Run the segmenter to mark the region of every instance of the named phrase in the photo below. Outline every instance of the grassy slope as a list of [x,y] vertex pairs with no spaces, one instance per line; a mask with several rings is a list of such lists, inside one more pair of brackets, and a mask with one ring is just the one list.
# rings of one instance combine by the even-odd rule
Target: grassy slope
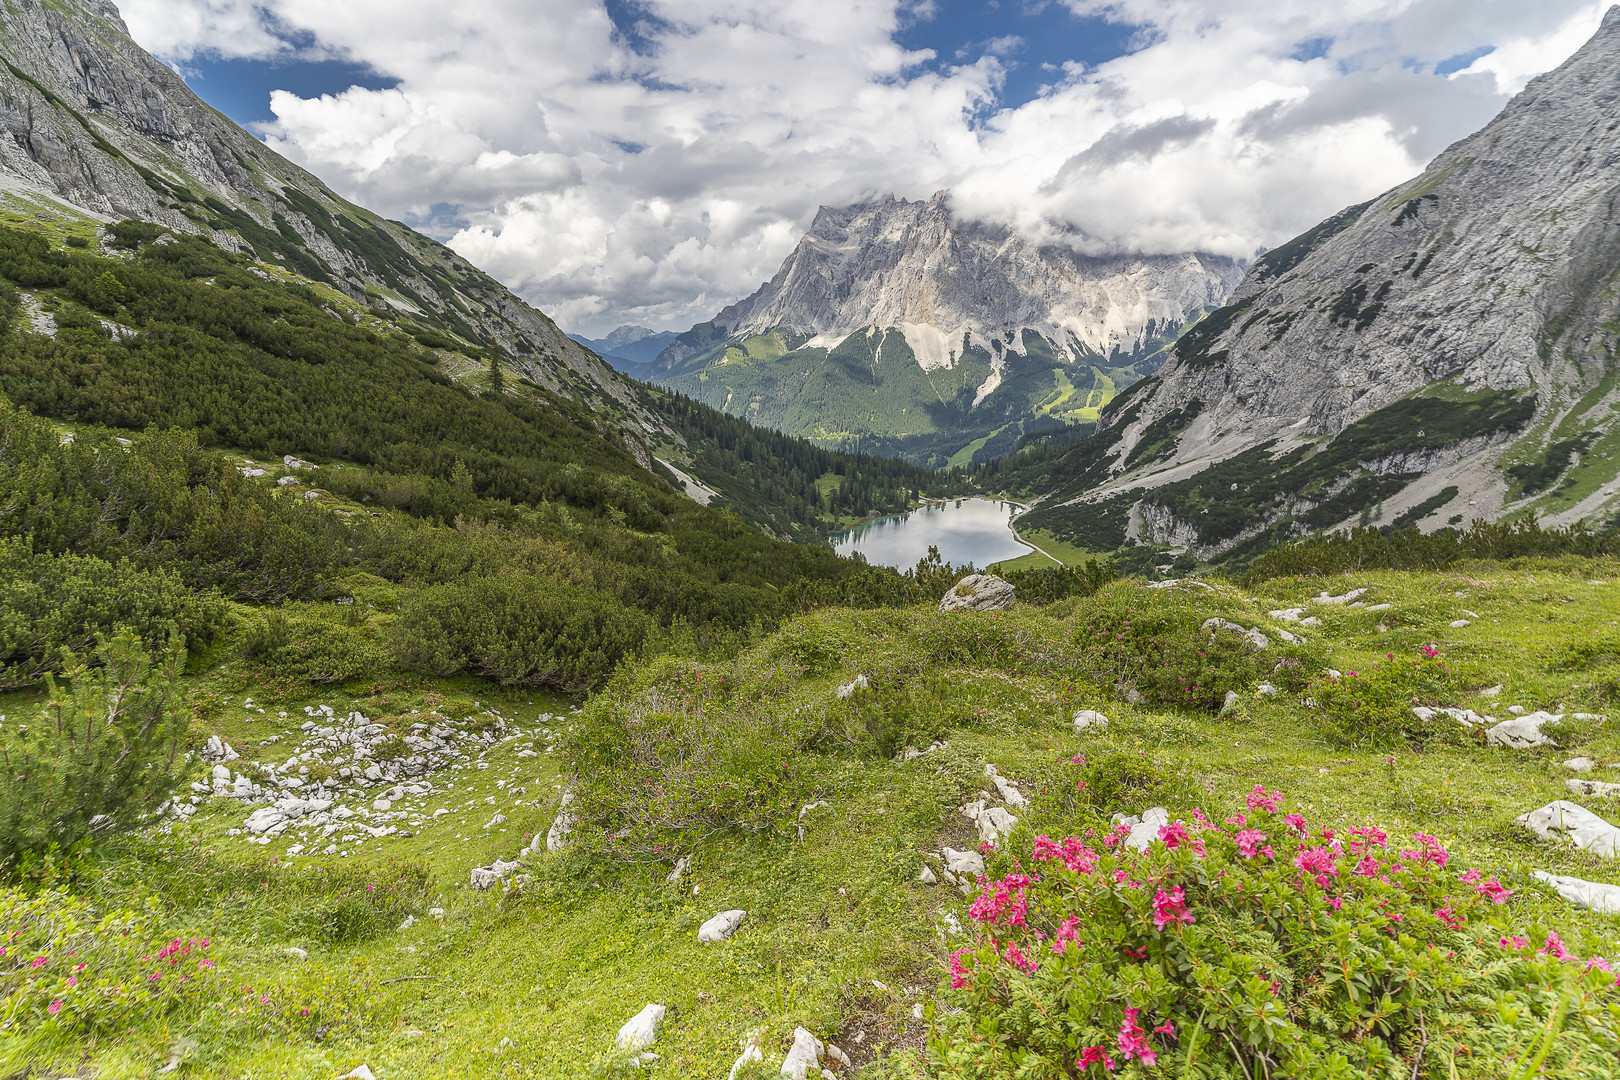
[[[1524,917],[1586,923],[1620,939],[1620,920],[1573,912],[1526,880],[1531,867],[1620,882],[1616,866],[1532,842],[1511,824],[1513,816],[1565,795],[1560,760],[1580,754],[1620,762],[1620,726],[1585,724],[1565,731],[1556,750],[1522,752],[1463,747],[1416,752],[1348,749],[1326,743],[1300,699],[1248,699],[1225,720],[1134,710],[1085,685],[1064,685],[971,667],[930,673],[926,686],[950,721],[948,747],[910,763],[825,760],[821,779],[831,806],[807,817],[804,839],[713,837],[695,851],[693,875],[678,889],[661,884],[666,865],[595,866],[580,853],[536,860],[536,883],[504,900],[468,889],[466,868],[515,851],[525,836],[549,825],[565,760],[516,756],[554,701],[473,684],[353,687],[298,692],[249,716],[239,699],[256,690],[226,644],[211,654],[217,665],[195,677],[198,688],[233,697],[205,727],[229,736],[248,757],[274,758],[286,748],[263,740],[294,726],[306,702],[389,714],[430,704],[452,718],[495,706],[525,734],[488,752],[489,768],[451,771],[423,808],[457,807],[448,824],[369,844],[346,862],[420,861],[435,870],[446,916],[360,945],[330,946],[276,923],[276,893],[171,905],[177,933],[210,933],[232,981],[341,980],[356,973],[383,1001],[362,1031],[322,1042],[265,1040],[242,1045],[212,1038],[205,1023],[183,1028],[155,1022],[97,1043],[0,1044],[0,1064],[22,1076],[91,1068],[98,1077],[149,1076],[178,1035],[196,1039],[184,1077],[330,1077],[366,1061],[382,1080],[411,1076],[567,1076],[610,1046],[614,1030],[649,1000],[671,1006],[652,1076],[724,1076],[744,1032],[763,1025],[778,1052],[799,1023],[863,1056],[873,1046],[915,1045],[924,1025],[910,1018],[913,1003],[941,994],[935,926],[943,911],[962,913],[967,901],[945,889],[913,883],[922,849],[965,840],[965,822],[952,810],[980,787],[986,760],[1015,780],[1077,751],[1141,750],[1190,772],[1218,809],[1257,783],[1286,791],[1304,814],[1336,826],[1376,820],[1397,834],[1423,828],[1518,891]],[[1278,581],[1256,588],[1252,611],[1304,603],[1321,588],[1372,587],[1366,601],[1394,603],[1391,613],[1325,607],[1314,644],[1325,662],[1349,671],[1432,641],[1476,670],[1475,685],[1505,684],[1501,698],[1456,701],[1500,714],[1505,705],[1599,711],[1615,708],[1617,666],[1555,671],[1550,658],[1560,645],[1612,637],[1620,623],[1620,564],[1570,561],[1504,567],[1480,565],[1440,574],[1366,573],[1331,581]],[[906,664],[903,627],[941,618],[915,613],[821,613],[816,631],[840,640],[847,667],[815,679],[809,690],[824,694],[857,670]],[[224,876],[232,860],[259,860],[285,853],[286,839],[260,849],[224,835],[246,815],[235,803],[211,800],[185,828],[212,854],[193,860],[183,872]],[[699,947],[692,933],[709,914],[735,906],[751,915],[732,943]],[[108,895],[166,883],[182,870],[122,864],[100,887]],[[1109,736],[1074,737],[1063,718],[1080,705],[1104,708],[1115,720]],[[483,803],[505,779],[528,783],[519,805]],[[1039,629],[1053,615],[1024,608],[997,618]],[[479,826],[495,808],[511,819],[487,835]],[[1466,608],[1481,617],[1464,630],[1447,627]],[[293,944],[311,950],[303,965],[282,954]],[[0,707],[14,716],[25,702],[13,694]],[[1580,799],[1612,819],[1620,809]]]

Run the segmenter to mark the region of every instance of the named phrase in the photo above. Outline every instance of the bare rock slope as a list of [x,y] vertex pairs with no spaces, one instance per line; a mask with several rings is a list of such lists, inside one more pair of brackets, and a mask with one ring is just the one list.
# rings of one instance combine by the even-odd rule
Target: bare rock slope
[[320,180],[282,158],[197,98],[175,73],[135,44],[111,0],[0,0],[0,196],[15,204],[70,207],[106,222],[135,218],[208,238],[337,288],[395,316],[413,318],[476,346],[498,348],[526,376],[545,387],[628,403],[632,391],[589,351],[564,335],[549,319],[444,246],[395,222],[387,221],[334,195]]
[[[1284,536],[1356,521],[1418,521],[1427,529],[1533,508],[1559,522],[1611,517],[1619,503],[1616,350],[1620,340],[1620,12],[1611,8],[1597,35],[1561,67],[1532,81],[1486,128],[1447,149],[1417,178],[1363,205],[1350,208],[1259,260],[1226,305],[1183,336],[1158,374],[1102,417],[1100,443],[1068,472],[1058,500],[1133,505],[1128,528],[1143,539],[1219,551],[1287,521]],[[1251,520],[1236,528],[1224,505],[1240,499]]]

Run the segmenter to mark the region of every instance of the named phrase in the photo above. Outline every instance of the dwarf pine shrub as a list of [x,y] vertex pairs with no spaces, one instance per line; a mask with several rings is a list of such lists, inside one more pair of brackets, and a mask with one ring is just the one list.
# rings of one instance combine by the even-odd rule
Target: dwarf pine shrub
[[46,675],[47,699],[27,721],[0,726],[0,758],[9,780],[0,803],[0,866],[52,848],[71,849],[84,842],[101,826],[130,828],[162,803],[181,777],[180,749],[191,721],[178,680],[185,646],[175,635],[163,660],[154,664],[139,638],[126,631],[103,641],[93,656],[99,667],[77,665],[64,672],[65,685]]
[[1620,1010],[1614,967],[1598,937],[1561,933],[1522,912],[1514,891],[1479,869],[1459,867],[1435,838],[1419,832],[1403,843],[1375,826],[1354,827],[1341,836],[1282,811],[1280,795],[1257,788],[1225,822],[1174,822],[1141,854],[1123,847],[1124,828],[1054,839],[1041,834],[1019,852],[999,852],[970,909],[974,941],[950,955],[948,1011],[936,1016],[926,1055],[928,1074],[961,1078],[1024,1077],[1030,1080],[1177,1075],[1238,1079],[1259,1076],[1484,1078],[1613,1074]]
[[172,625],[194,649],[210,642],[224,626],[226,607],[218,592],[196,593],[185,586],[177,576],[163,570],[143,571],[126,561],[114,563],[95,557],[34,553],[21,539],[0,539],[0,688],[35,685],[47,671],[60,671],[65,650],[81,655],[94,647],[97,637],[127,628],[149,643],[163,643]]
[[653,627],[644,613],[627,607],[605,592],[525,575],[511,575],[476,579],[426,590],[402,608],[390,644],[400,667],[443,677],[465,671],[492,677],[505,684],[550,685],[567,692],[581,692],[601,686],[621,660],[639,648]]
[[291,615],[272,610],[248,625],[244,640],[244,652],[269,678],[301,683],[329,684],[372,675],[386,666],[387,653],[376,628],[363,621],[353,626],[342,609],[317,613],[312,611]]

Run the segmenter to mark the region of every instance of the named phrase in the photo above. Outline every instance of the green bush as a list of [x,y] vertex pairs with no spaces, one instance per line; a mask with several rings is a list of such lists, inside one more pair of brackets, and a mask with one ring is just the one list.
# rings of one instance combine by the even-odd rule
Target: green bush
[[184,648],[178,637],[171,638],[167,657],[154,665],[140,639],[125,630],[101,643],[94,653],[95,668],[77,665],[65,672],[65,687],[46,674],[47,699],[29,721],[0,728],[0,751],[8,781],[0,801],[0,866],[52,849],[72,850],[104,827],[131,828],[165,801],[184,770],[180,749],[191,722],[178,681]]
[[483,578],[425,590],[404,606],[390,638],[394,657],[402,668],[443,677],[463,671],[493,677],[506,684],[549,685],[573,694],[594,688],[606,681],[620,661],[640,647],[652,628],[651,620],[603,592],[524,575]]
[[1380,746],[1403,740],[1420,745],[1446,738],[1456,741],[1463,728],[1448,716],[1424,721],[1412,711],[1415,706],[1438,707],[1455,706],[1465,681],[1455,665],[1441,658],[1433,646],[1424,646],[1416,657],[1391,654],[1367,671],[1346,671],[1340,676],[1325,675],[1311,684],[1308,692],[1323,714],[1333,739],[1347,745]]
[[1312,833],[1302,817],[1280,814],[1280,796],[1257,789],[1225,824],[1173,822],[1143,854],[1122,848],[1119,833],[1034,839],[1020,868],[1005,850],[969,910],[975,940],[950,956],[947,1009],[935,1014],[924,1067],[927,1075],[978,1080],[1015,1076],[1032,1080],[1170,1075],[1251,1080],[1255,1077],[1418,1077],[1439,1080],[1613,1073],[1620,997],[1604,937],[1543,926],[1494,876],[1456,866],[1435,838],[1418,832],[1407,845],[1370,826]]
[[126,628],[148,643],[164,642],[173,627],[195,651],[213,640],[225,624],[226,604],[216,592],[197,594],[185,587],[177,577],[164,571],[141,571],[125,561],[114,564],[99,558],[32,553],[20,539],[0,539],[0,688],[34,685],[46,672],[61,670],[62,649],[80,655],[93,647],[98,637]]
[[[1239,633],[1203,629],[1203,622],[1230,606],[1226,601],[1201,590],[1182,588],[1146,589],[1131,581],[1105,587],[1090,601],[1075,607],[1073,638],[1079,666],[1101,685],[1135,689],[1145,700],[1158,704],[1213,710],[1220,708],[1228,691],[1247,691],[1289,655],[1275,640],[1265,652],[1252,652]],[[1243,622],[1245,616],[1236,612],[1232,621]]]
[[787,834],[801,806],[815,796],[816,760],[809,748],[826,736],[827,710],[794,695],[802,673],[787,664],[749,671],[740,665],[708,665],[663,658],[623,672],[579,713],[563,738],[564,755],[574,766],[578,836],[620,858],[661,856],[719,830]]
[[372,675],[387,666],[387,653],[376,628],[368,623],[350,625],[339,612],[317,614],[311,611],[290,615],[272,610],[248,626],[243,647],[249,658],[258,662],[269,677],[303,683],[329,684]]

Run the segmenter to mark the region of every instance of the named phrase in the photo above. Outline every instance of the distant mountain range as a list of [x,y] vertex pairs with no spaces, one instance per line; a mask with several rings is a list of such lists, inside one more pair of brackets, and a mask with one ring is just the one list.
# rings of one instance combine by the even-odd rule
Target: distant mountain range
[[661,351],[643,375],[730,413],[829,445],[860,448],[937,466],[980,461],[1008,451],[1029,431],[1091,422],[1119,390],[1158,368],[1170,343],[1194,320],[1223,303],[1242,277],[1243,265],[1230,258],[1201,254],[1088,257],[1065,246],[1039,245],[1009,229],[956,218],[948,192],[924,201],[890,199],[844,207],[824,207],[775,277],[750,296],[680,336]]
[[676,340],[678,335],[671,331],[654,331],[646,327],[622,324],[603,338],[593,339],[575,334],[568,335],[575,341],[585,345],[618,370],[637,378],[645,378],[651,363],[664,348]]
[[1592,39],[1560,68],[1535,79],[1484,129],[1452,146],[1414,180],[1335,216],[1260,259],[1228,303],[1182,337],[1161,369],[1103,413],[1098,434],[1026,472],[1024,482],[1047,498],[1026,523],[1101,551],[1130,539],[1209,557],[1233,558],[1311,531],[1364,523],[1437,527],[1535,513],[1556,523],[1610,521],[1620,509],[1620,9],[1615,7]]

